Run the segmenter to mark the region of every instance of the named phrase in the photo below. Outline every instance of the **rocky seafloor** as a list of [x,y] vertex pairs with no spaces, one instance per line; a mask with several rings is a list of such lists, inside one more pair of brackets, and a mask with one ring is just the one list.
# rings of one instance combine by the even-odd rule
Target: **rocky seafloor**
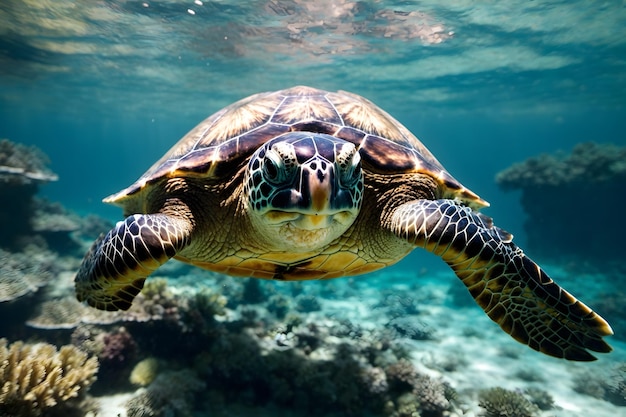
[[[364,276],[326,281],[284,283],[227,277],[171,261],[153,275],[128,312],[100,312],[75,301],[72,281],[83,254],[97,235],[110,229],[111,223],[95,216],[80,217],[59,204],[37,198],[38,187],[57,178],[46,167],[45,157],[37,150],[2,140],[0,144],[0,196],[10,196],[15,205],[2,204],[0,258],[0,416],[168,416],[390,416],[394,417],[479,416],[617,416],[626,412],[626,350],[624,333],[617,331],[611,343],[616,350],[592,363],[574,363],[548,357],[515,342],[486,317],[451,271],[398,266]],[[613,323],[625,323],[626,315],[619,297],[607,297],[616,280],[591,270],[574,275],[566,268],[544,265],[554,278]]]

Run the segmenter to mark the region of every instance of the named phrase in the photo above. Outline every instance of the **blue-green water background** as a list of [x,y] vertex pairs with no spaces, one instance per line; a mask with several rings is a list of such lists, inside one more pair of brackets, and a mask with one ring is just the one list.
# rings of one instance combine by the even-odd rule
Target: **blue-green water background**
[[554,1],[550,2],[507,1],[493,2],[447,1],[232,1],[66,1],[44,2],[4,0],[0,6],[0,137],[40,147],[50,156],[52,169],[60,179],[42,188],[42,194],[82,214],[97,213],[118,220],[119,210],[103,205],[100,199],[129,185],[186,132],[211,113],[248,94],[303,84],[331,90],[344,89],[366,96],[397,118],[419,137],[457,179],[493,204],[487,211],[524,246],[523,215],[516,193],[503,193],[493,181],[496,173],[515,162],[543,152],[568,151],[578,142],[593,141],[626,145],[626,39],[626,8],[623,2]]

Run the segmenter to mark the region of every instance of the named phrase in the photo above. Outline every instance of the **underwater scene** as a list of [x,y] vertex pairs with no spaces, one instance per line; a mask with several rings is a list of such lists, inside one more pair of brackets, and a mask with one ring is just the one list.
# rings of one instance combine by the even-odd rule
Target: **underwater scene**
[[122,0],[1,0],[0,5],[0,416],[179,417],[266,416],[463,417],[626,417],[626,52],[626,3],[581,1],[191,0],[126,1]]

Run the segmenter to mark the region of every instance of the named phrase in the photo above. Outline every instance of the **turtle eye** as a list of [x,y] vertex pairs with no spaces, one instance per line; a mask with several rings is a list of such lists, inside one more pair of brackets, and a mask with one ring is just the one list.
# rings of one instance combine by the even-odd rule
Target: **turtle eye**
[[283,161],[281,157],[275,151],[269,150],[266,154],[263,165],[263,174],[265,179],[274,184],[277,184],[285,180],[285,174]]
[[361,179],[362,175],[360,160],[360,153],[356,152],[349,163],[345,167],[342,171],[341,180],[342,185],[348,188],[355,186]]

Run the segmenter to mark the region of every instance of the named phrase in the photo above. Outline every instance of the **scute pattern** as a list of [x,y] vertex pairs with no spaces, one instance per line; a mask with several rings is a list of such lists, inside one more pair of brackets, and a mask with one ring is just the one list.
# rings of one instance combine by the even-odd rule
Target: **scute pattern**
[[[290,131],[303,131],[328,134],[353,143],[370,163],[369,169],[385,172],[421,172],[432,175],[440,182],[445,196],[453,198],[457,197],[478,208],[488,204],[463,186],[449,174],[421,142],[396,120],[377,106],[360,96],[345,92],[334,93],[303,86],[299,86],[276,92],[260,93],[241,100],[212,115],[187,134],[167,153],[131,186],[106,198],[105,202],[125,206],[141,190],[166,178],[182,176],[199,177],[218,180],[226,175],[232,175],[257,148],[273,138]],[[381,161],[377,159],[383,152],[387,158]]]
[[509,240],[511,236],[468,208],[450,200],[422,200],[402,206],[395,212],[391,224],[391,229],[400,236],[442,257],[468,288],[471,294],[491,319],[514,338],[534,349],[553,356],[574,360],[586,361],[596,359],[587,351],[608,352],[612,349],[601,337],[613,334],[610,326],[597,314],[551,280],[545,272]]

